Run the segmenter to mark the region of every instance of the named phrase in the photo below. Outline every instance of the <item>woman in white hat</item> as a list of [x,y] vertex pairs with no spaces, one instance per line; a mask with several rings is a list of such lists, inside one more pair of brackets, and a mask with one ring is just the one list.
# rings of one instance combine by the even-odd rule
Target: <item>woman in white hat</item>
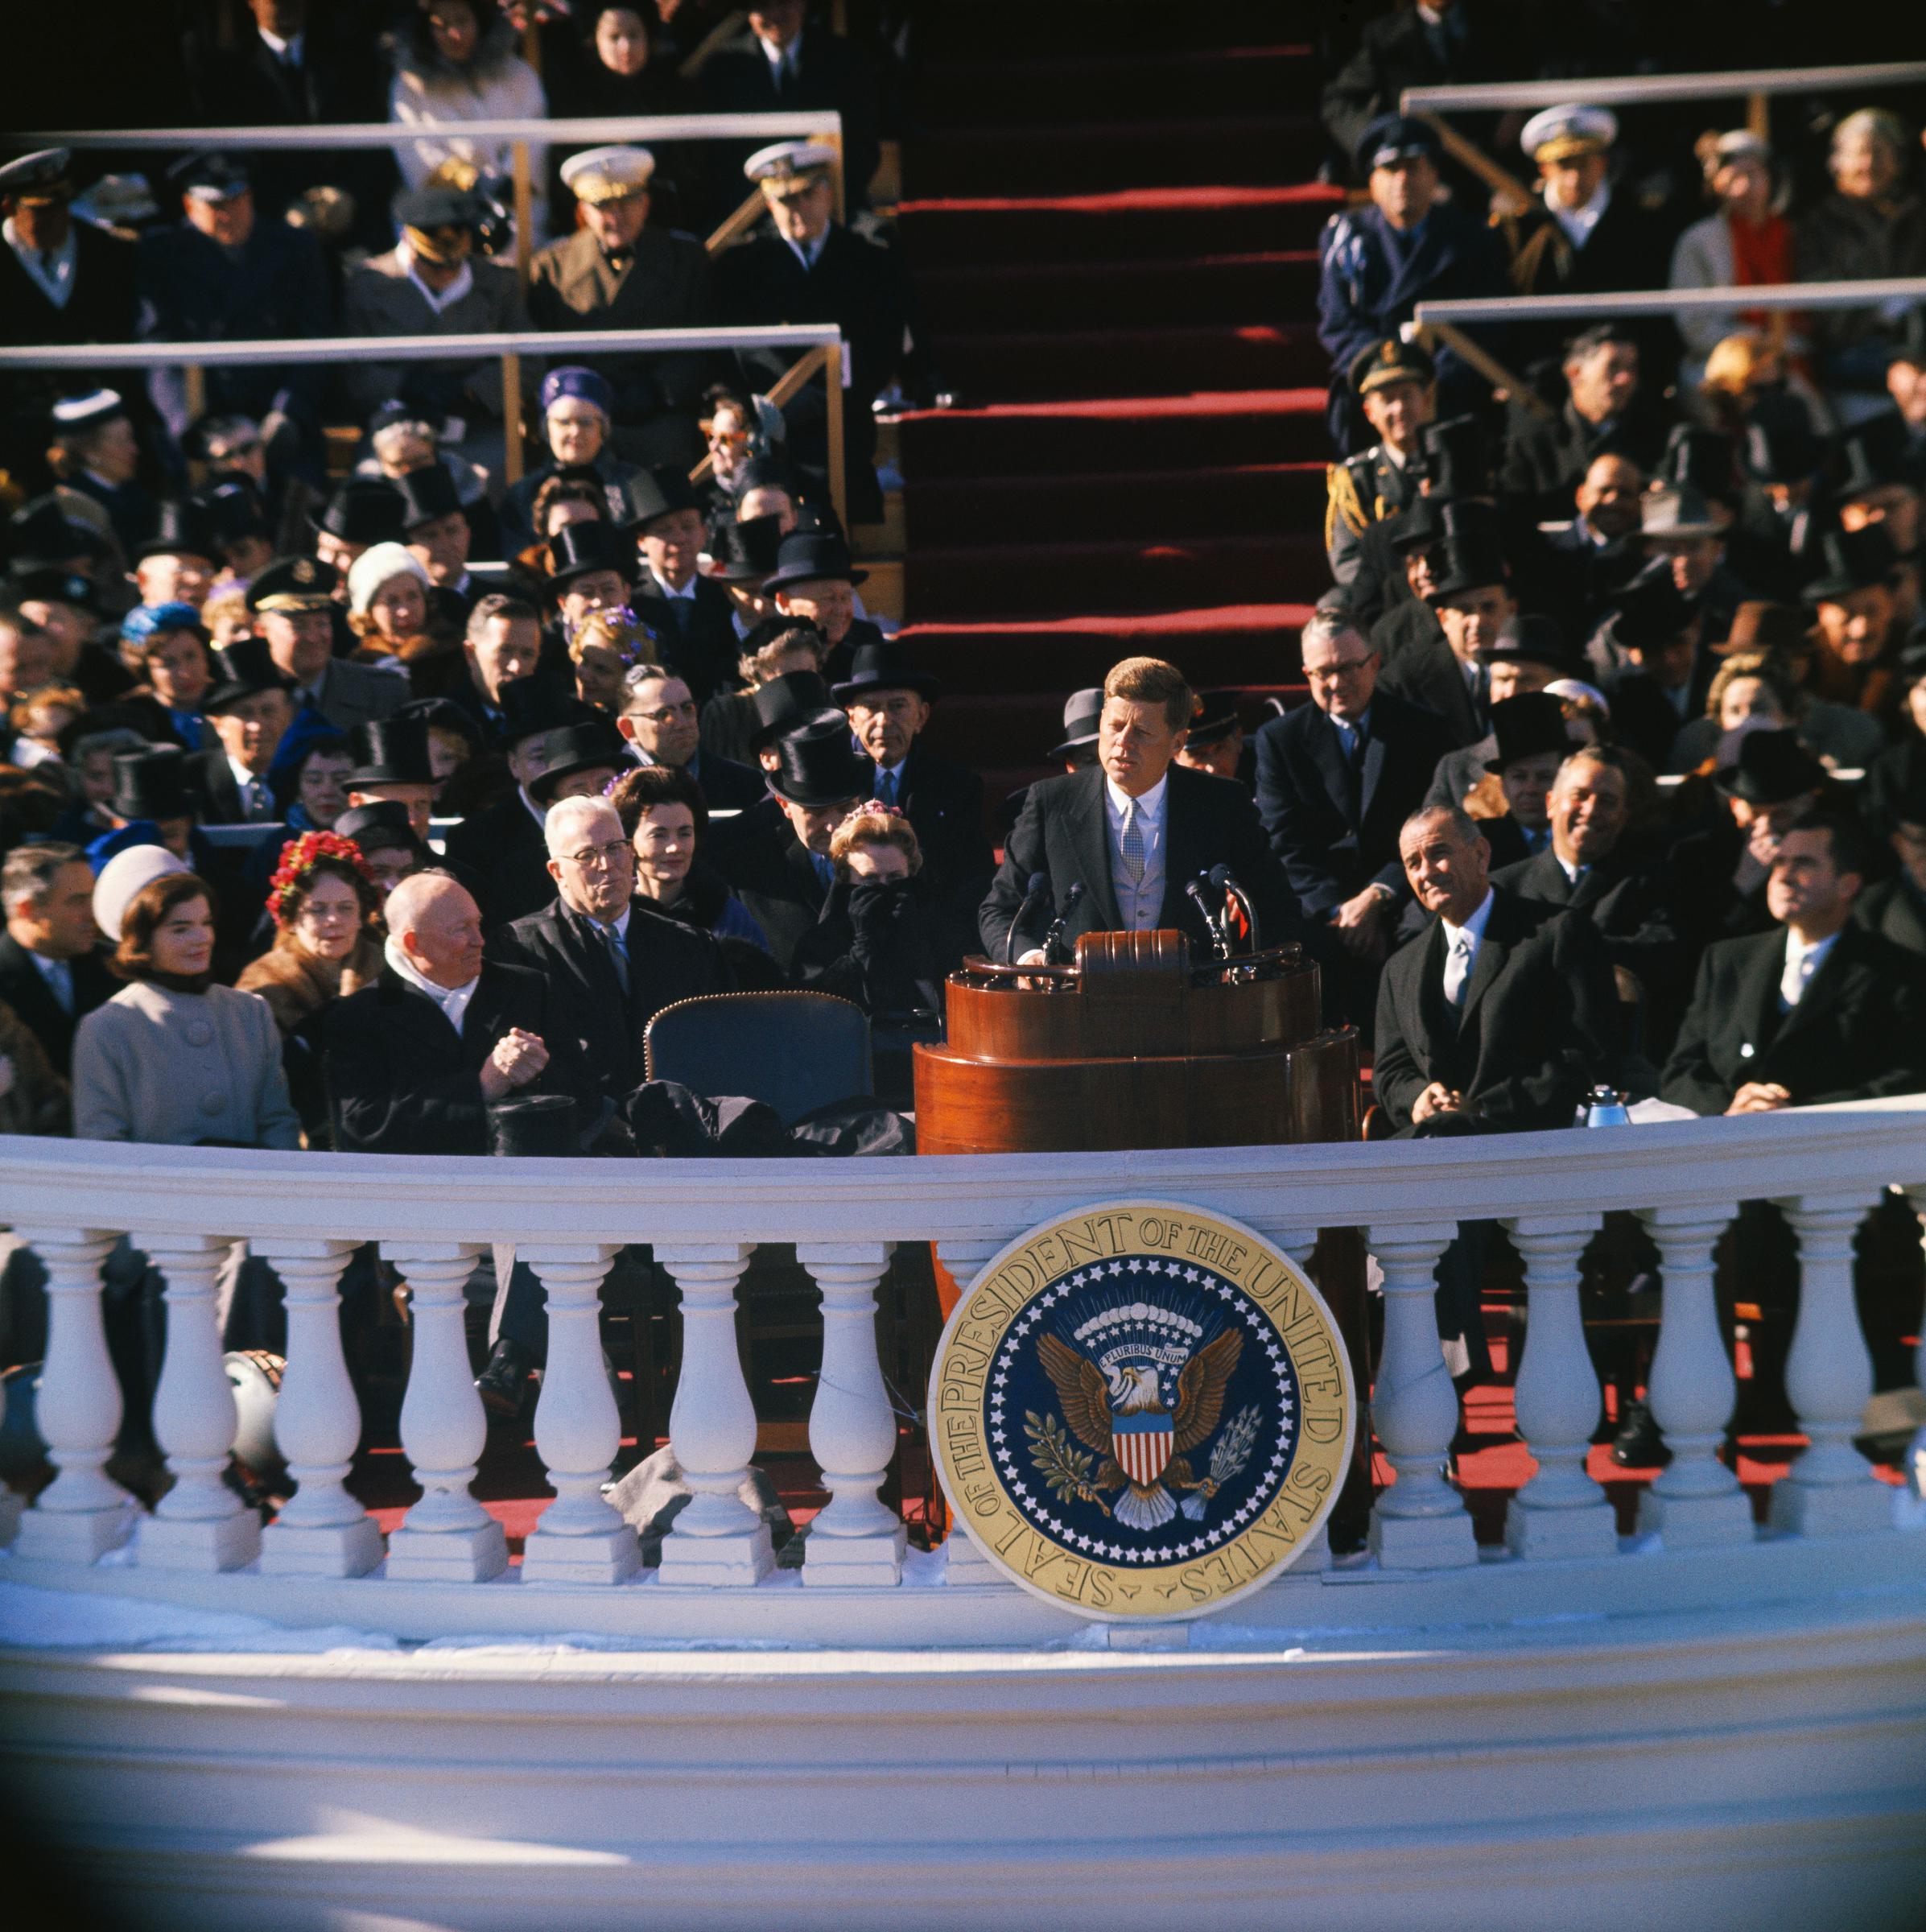
[[80,1022],[73,1047],[74,1133],[79,1138],[181,1146],[204,1144],[291,1149],[300,1146],[300,1125],[291,1101],[274,1014],[259,997],[213,983],[214,907],[211,889],[164,848],[142,845],[118,854],[103,869],[94,887],[95,923],[116,947],[109,967],[127,985]]
[[353,655],[362,662],[405,664],[448,646],[450,641],[429,635],[431,579],[426,568],[413,553],[398,543],[389,542],[372,546],[351,565],[348,575],[349,627],[361,641]]

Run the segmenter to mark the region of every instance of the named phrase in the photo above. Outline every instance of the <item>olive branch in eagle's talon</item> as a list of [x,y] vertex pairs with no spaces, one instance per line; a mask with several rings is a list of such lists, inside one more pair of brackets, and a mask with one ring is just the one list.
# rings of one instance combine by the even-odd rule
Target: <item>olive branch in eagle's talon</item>
[[1071,1447],[1062,1423],[1053,1416],[1046,1420],[1032,1410],[1025,1415],[1025,1432],[1030,1443],[1033,1465],[1050,1489],[1064,1500],[1095,1503],[1107,1517],[1112,1512],[1091,1481],[1095,1458]]

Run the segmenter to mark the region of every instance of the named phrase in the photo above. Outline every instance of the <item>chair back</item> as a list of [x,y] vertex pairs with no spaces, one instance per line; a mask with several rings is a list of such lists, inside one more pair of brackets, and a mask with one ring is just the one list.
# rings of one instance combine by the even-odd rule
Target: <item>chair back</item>
[[820,1106],[873,1092],[869,1019],[856,1003],[830,994],[802,990],[739,993],[701,996],[672,1003],[655,1013],[644,1034],[645,1077],[678,1082],[707,1096],[743,1096],[769,1104],[787,1126]]

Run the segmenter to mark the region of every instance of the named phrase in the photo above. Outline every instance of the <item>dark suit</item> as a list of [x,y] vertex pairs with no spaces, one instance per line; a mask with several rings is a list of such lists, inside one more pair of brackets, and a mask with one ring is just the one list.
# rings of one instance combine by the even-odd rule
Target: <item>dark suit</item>
[[1346,757],[1338,729],[1316,704],[1307,704],[1266,723],[1256,735],[1257,811],[1305,914],[1324,918],[1370,884],[1383,885],[1399,901],[1408,895],[1397,841],[1404,819],[1422,803],[1430,774],[1454,742],[1448,727],[1436,716],[1380,689],[1372,698],[1362,756],[1354,763]]
[[[580,1123],[585,1131],[594,1124],[601,1101],[619,1102],[644,1080],[643,1033],[649,1022],[662,1007],[678,1000],[730,990],[734,982],[712,937],[658,913],[645,900],[633,901],[625,938],[629,985],[624,992],[608,943],[557,898],[542,910],[518,919],[496,935],[490,951],[503,962],[534,971],[547,986],[550,1027],[567,1042],[569,1061],[575,1068]],[[544,1034],[552,1053],[559,1042]]]
[[1499,476],[1500,491],[1537,521],[1563,521],[1575,515],[1575,489],[1594,458],[1610,452],[1628,456],[1648,475],[1664,447],[1664,423],[1635,399],[1622,416],[1598,425],[1579,415],[1567,398],[1553,416],[1540,416],[1516,399],[1509,407],[1506,450]]
[[[1674,230],[1664,218],[1643,208],[1630,184],[1621,181],[1610,191],[1606,205],[1582,248],[1574,246],[1543,202],[1505,225],[1512,254],[1511,277],[1514,292],[1526,296],[1649,290],[1667,285]],[[1676,362],[1677,336],[1668,316],[1636,318],[1626,325],[1639,343],[1646,378],[1656,389]],[[1541,357],[1557,354],[1572,327],[1553,322],[1523,325],[1513,341],[1519,366]]]
[[[1854,920],[1903,951],[1910,954],[1926,955],[1926,900],[1906,876],[1884,880],[1864,890],[1854,906]],[[0,984],[0,997],[10,997]]]
[[[1450,748],[1474,744],[1487,735],[1491,727],[1485,700],[1474,696],[1461,665],[1428,607],[1413,604],[1411,610],[1425,610],[1435,634],[1409,641],[1388,658],[1377,688],[1440,718],[1450,737]],[[1373,644],[1384,649],[1380,632],[1404,617],[1403,606],[1383,621],[1371,635]],[[1406,620],[1416,629],[1416,619]]]
[[8,934],[0,931],[0,1001],[13,1011],[39,1042],[55,1069],[64,1077],[70,1073],[73,1037],[78,1021],[113,996],[122,984],[110,974],[101,954],[89,952],[68,962],[73,991],[73,1012],[64,1010],[26,948]]
[[224,749],[217,746],[200,757],[200,783],[204,803],[200,816],[204,824],[224,826],[274,822],[282,816],[281,808],[274,803],[264,773],[260,777],[265,803],[251,815],[244,806],[240,786]]
[[1714,944],[1701,962],[1694,993],[1664,1072],[1661,1097],[1705,1115],[1723,1115],[1740,1085],[1751,1082],[1784,1087],[1798,1105],[1914,1092],[1926,1084],[1926,966],[1870,931],[1849,921],[1808,983],[1797,1005],[1782,1014],[1778,994],[1787,955],[1784,928]]
[[1588,1088],[1615,1073],[1618,1058],[1615,989],[1602,947],[1590,923],[1494,886],[1494,902],[1460,1009],[1455,1013],[1443,999],[1443,921],[1435,918],[1388,963],[1380,985],[1373,1082],[1375,1097],[1400,1129],[1410,1129],[1412,1104],[1434,1080],[1462,1094],[1462,1119],[1477,1131],[1507,1131],[1569,1126]]
[[721,869],[744,906],[767,936],[773,957],[786,973],[790,969],[798,943],[817,924],[830,890],[819,875],[807,852],[785,819],[770,828],[767,836],[751,836],[732,846],[723,857]]
[[555,881],[547,870],[548,855],[543,827],[517,788],[505,800],[450,828],[444,844],[447,863],[476,898],[489,933],[546,906],[555,896]]
[[984,785],[978,774],[929,752],[919,741],[914,742],[899,771],[897,804],[909,820],[923,857],[923,870],[933,890],[942,892],[973,882],[980,889],[993,869],[992,850],[984,832]]
[[1766,904],[1767,873],[1761,868],[1748,868],[1753,882],[1742,891],[1738,882],[1738,869],[1747,852],[1748,838],[1726,815],[1722,814],[1707,830],[1681,838],[1672,848],[1666,861],[1666,894],[1689,950],[1695,956],[1713,941],[1762,934],[1773,930],[1776,925]]
[[687,769],[697,784],[709,809],[749,812],[768,797],[766,779],[760,770],[699,747]]
[[[1021,815],[1008,839],[1005,857],[979,913],[979,931],[986,953],[1001,960],[1012,922],[1021,909],[1032,873],[1046,873],[1055,905],[1062,910],[1071,884],[1082,884],[1084,896],[1066,919],[1064,943],[1070,947],[1085,932],[1118,930],[1122,925],[1113,886],[1105,774],[1096,769],[1040,781],[1030,787]],[[1198,957],[1209,956],[1209,941],[1185,886],[1220,863],[1227,864],[1255,906],[1263,946],[1281,944],[1299,936],[1302,919],[1283,869],[1270,848],[1249,795],[1235,782],[1173,763],[1168,770],[1164,806],[1165,892],[1157,926],[1186,931]],[[1014,953],[1041,945],[1054,915],[1046,904],[1015,935]]]
[[693,598],[666,596],[651,572],[645,571],[631,595],[631,609],[652,630],[660,643],[663,663],[687,683],[699,707],[736,681],[740,646],[732,621],[733,606],[727,592],[709,578],[697,576]]
[[538,1081],[515,1091],[524,1094],[571,1091],[569,1057],[549,1039],[551,1002],[541,976],[521,968],[491,962],[484,966],[458,1035],[434,1001],[386,966],[375,982],[328,1008],[321,1034],[336,1150],[346,1152],[485,1154],[491,1144],[480,1072],[500,1039],[515,1026],[539,1036],[551,1049],[551,1063]]
[[330,724],[344,733],[362,724],[386,720],[409,701],[413,694],[407,677],[381,667],[337,658],[331,659],[324,673],[319,692],[318,707]]
[[1688,688],[1685,709],[1682,714],[1669,696],[1649,675],[1634,672],[1619,679],[1610,688],[1612,735],[1615,741],[1635,751],[1660,773],[1671,769],[1673,743],[1688,721],[1705,716],[1702,696],[1695,704],[1692,688]]
[[845,39],[811,23],[793,48],[796,71],[780,83],[755,36],[748,34],[717,51],[702,68],[701,82],[711,109],[719,113],[766,114],[834,110],[842,116],[848,204],[852,211],[867,205],[869,187],[880,161],[880,80],[868,55]]

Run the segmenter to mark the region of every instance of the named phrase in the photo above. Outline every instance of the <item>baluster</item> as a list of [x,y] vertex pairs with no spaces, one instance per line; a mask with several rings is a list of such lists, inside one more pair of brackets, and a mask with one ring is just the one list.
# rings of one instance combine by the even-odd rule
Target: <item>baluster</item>
[[1804,1195],[1780,1203],[1797,1237],[1801,1268],[1799,1307],[1785,1371],[1786,1392],[1810,1444],[1772,1491],[1770,1520],[1774,1529],[1815,1535],[1854,1534],[1894,1525],[1896,1493],[1879,1481],[1854,1444],[1873,1385],[1871,1357],[1862,1332],[1854,1292],[1854,1238],[1867,1209],[1863,1202]]
[[896,1422],[877,1355],[876,1289],[893,1253],[893,1243],[799,1245],[797,1257],[816,1281],[822,1294],[823,1330],[822,1364],[809,1422],[809,1440],[831,1500],[810,1524],[805,1546],[803,1583],[890,1586],[900,1583],[906,1541],[905,1526],[876,1494],[897,1447]]
[[1430,1569],[1470,1565],[1477,1560],[1474,1534],[1461,1495],[1444,1478],[1443,1469],[1458,1422],[1458,1399],[1446,1365],[1435,1313],[1436,1263],[1458,1231],[1453,1223],[1371,1228],[1368,1244],[1384,1269],[1384,1324],[1383,1349],[1371,1405],[1375,1429],[1397,1479],[1375,1502],[1369,1539],[1371,1553],[1385,1569]]
[[[19,1521],[23,1506],[22,1500],[3,1478],[0,1476],[0,1548],[10,1545],[17,1535]],[[3,1426],[6,1410],[7,1397],[6,1382],[0,1379],[0,1426]]]
[[1736,1381],[1723,1342],[1714,1289],[1714,1252],[1731,1214],[1693,1208],[1646,1211],[1640,1218],[1660,1252],[1662,1323],[1648,1380],[1648,1402],[1673,1459],[1641,1496],[1637,1521],[1640,1533],[1660,1533],[1668,1548],[1749,1542],[1755,1535],[1751,1506],[1735,1476],[1718,1457],[1736,1398]]
[[399,1268],[410,1290],[412,1363],[400,1419],[402,1444],[424,1493],[390,1537],[386,1574],[392,1579],[474,1582],[497,1575],[508,1567],[503,1528],[469,1493],[486,1440],[486,1416],[474,1385],[465,1333],[465,1293],[480,1249],[471,1243],[435,1243],[386,1248],[386,1257]]
[[753,1586],[773,1567],[773,1548],[768,1527],[737,1493],[748,1476],[756,1441],[756,1418],[736,1342],[735,1289],[753,1251],[749,1244],[717,1243],[656,1248],[655,1257],[681,1290],[683,1331],[681,1373],[670,1419],[670,1446],[693,1494],[662,1541],[659,1579],[663,1583],[714,1586]]
[[[971,1533],[962,1510],[952,1503],[952,1521],[942,1548],[945,1582],[951,1585],[1016,1587],[988,1559]],[[957,1285],[960,1298],[966,1299],[985,1265],[1000,1250],[1004,1243],[993,1239],[943,1240],[936,1244],[937,1257]],[[925,1414],[931,1454],[934,1455],[936,1419],[933,1407]]]
[[287,1363],[274,1407],[274,1436],[297,1488],[263,1534],[261,1564],[263,1573],[348,1577],[364,1575],[381,1560],[385,1547],[378,1526],[344,1486],[360,1439],[361,1418],[342,1351],[338,1283],[357,1245],[350,1241],[279,1238],[251,1241],[251,1253],[273,1267],[283,1284],[287,1325]]
[[621,1418],[606,1372],[600,1339],[600,1288],[617,1251],[614,1245],[580,1243],[524,1246],[519,1252],[540,1279],[546,1292],[549,1348],[534,1421],[534,1439],[556,1495],[526,1540],[522,1570],[524,1581],[617,1583],[641,1567],[637,1534],[600,1493],[621,1443]]
[[1586,1465],[1591,1435],[1599,1419],[1602,1398],[1586,1344],[1579,1303],[1579,1257],[1601,1224],[1601,1215],[1519,1217],[1506,1223],[1526,1265],[1528,1295],[1526,1336],[1514,1393],[1518,1426],[1540,1468],[1512,1499],[1507,1514],[1507,1547],[1520,1557],[1609,1556],[1618,1549],[1615,1512],[1602,1486],[1590,1476]]
[[92,1230],[21,1226],[14,1232],[39,1255],[47,1272],[48,1338],[36,1402],[36,1425],[57,1474],[23,1515],[14,1548],[21,1557],[89,1563],[127,1539],[140,1513],[134,1498],[104,1473],[124,1413],[120,1390],[108,1351],[101,1307],[101,1267],[117,1243],[114,1235]]
[[233,1245],[229,1239],[192,1235],[144,1237],[135,1241],[164,1276],[165,1353],[153,1403],[153,1430],[175,1481],[136,1531],[136,1560],[142,1567],[222,1571],[254,1562],[262,1549],[260,1519],[223,1480],[238,1422],[220,1344],[216,1282]]

